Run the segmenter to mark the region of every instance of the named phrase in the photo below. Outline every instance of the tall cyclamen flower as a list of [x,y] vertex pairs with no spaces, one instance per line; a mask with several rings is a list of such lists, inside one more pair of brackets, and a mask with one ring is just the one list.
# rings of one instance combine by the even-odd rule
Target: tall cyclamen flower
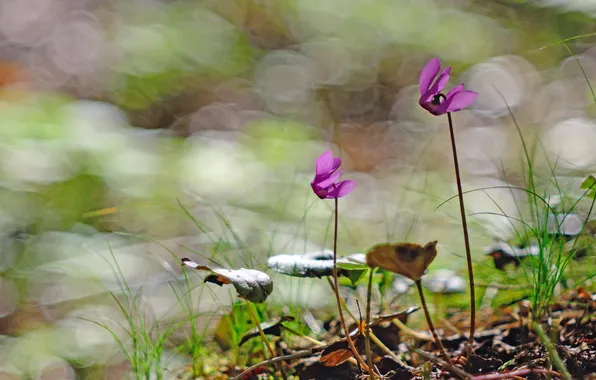
[[448,119],[457,188],[460,207],[460,211],[468,272],[470,292],[470,333],[468,341],[467,357],[469,358],[473,350],[476,318],[476,307],[473,268],[464,201],[460,174],[457,153],[453,123],[451,113],[458,111],[468,106],[475,100],[478,95],[476,92],[464,89],[464,85],[461,84],[452,89],[445,96],[442,92],[450,77],[451,67],[447,67],[439,76],[440,66],[440,61],[436,58],[432,58],[425,66],[422,70],[419,79],[419,85],[421,96],[419,100],[419,105],[435,116],[446,114]]
[[335,210],[334,215],[333,259],[333,290],[335,295],[339,316],[341,326],[346,336],[347,343],[350,348],[360,367],[367,371],[372,379],[376,376],[373,368],[364,362],[350,336],[350,332],[347,327],[343,314],[339,291],[337,264],[338,217],[339,209],[339,203],[338,198],[342,197],[350,193],[353,189],[355,185],[354,181],[348,180],[338,181],[343,170],[338,170],[342,160],[338,157],[333,157],[332,151],[330,150],[318,157],[315,163],[315,176],[311,184],[314,193],[321,199],[334,199]]
[[419,81],[420,94],[419,105],[431,113],[436,116],[451,112],[455,112],[465,108],[471,104],[479,94],[476,92],[464,89],[464,83],[452,88],[445,96],[442,92],[450,78],[451,66],[447,67],[437,78],[440,68],[440,61],[436,58],[432,58],[426,65],[420,74]]
[[311,183],[311,186],[315,194],[321,199],[331,199],[343,197],[351,192],[355,186],[355,182],[350,180],[345,180],[337,182],[343,170],[337,170],[341,164],[341,159],[338,157],[333,157],[331,149],[321,155],[316,161],[315,166],[315,177]]

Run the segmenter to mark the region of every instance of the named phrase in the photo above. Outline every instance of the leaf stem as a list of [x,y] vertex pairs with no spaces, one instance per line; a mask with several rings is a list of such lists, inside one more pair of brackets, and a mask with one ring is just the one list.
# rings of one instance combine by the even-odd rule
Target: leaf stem
[[334,230],[333,253],[333,274],[334,288],[341,326],[346,336],[347,342],[355,357],[359,364],[365,371],[369,373],[372,378],[376,378],[372,369],[364,361],[358,352],[350,336],[350,333],[345,322],[339,292],[339,288],[337,268],[337,251],[338,229],[338,198],[334,198],[335,205],[334,222]]
[[556,349],[546,333],[545,332],[539,322],[535,321],[537,322],[533,322],[533,327],[535,331],[542,341],[547,351],[553,365],[557,368],[559,372],[561,377],[566,380],[571,380],[571,376],[564,363],[560,356],[558,354]]
[[425,315],[428,324],[436,344],[445,360],[450,366],[454,366],[450,359],[437,333],[431,318],[424,296],[420,279],[415,281],[415,282],[420,298],[421,302]]
[[451,142],[454,162],[454,166],[459,200],[462,225],[468,272],[470,295],[470,308],[471,312],[470,319],[470,334],[468,342],[467,357],[471,356],[474,341],[476,318],[476,309],[475,290],[471,251],[470,247],[467,223],[466,214],[464,203],[458,159],[452,118],[451,113],[447,113],[448,118]]
[[[272,358],[276,357],[276,355],[260,325],[259,321],[250,301],[246,301],[251,317],[256,326],[263,341],[271,355]],[[279,368],[281,373],[284,380],[287,380],[287,376],[283,368],[283,363]]]

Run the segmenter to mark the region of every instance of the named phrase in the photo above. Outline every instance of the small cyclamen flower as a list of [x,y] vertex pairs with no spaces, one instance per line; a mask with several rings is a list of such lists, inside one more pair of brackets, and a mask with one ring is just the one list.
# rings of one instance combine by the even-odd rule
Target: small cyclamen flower
[[451,66],[447,67],[437,78],[440,68],[440,61],[436,58],[432,58],[425,66],[420,74],[419,83],[420,92],[421,96],[419,100],[420,106],[436,116],[450,112],[455,112],[467,107],[473,102],[478,95],[476,92],[464,89],[464,84],[461,84],[452,89],[445,95],[441,92],[449,80],[450,76]]
[[337,182],[343,170],[337,170],[341,164],[341,159],[338,157],[333,157],[331,149],[321,155],[315,162],[315,177],[311,183],[311,186],[315,194],[321,199],[331,199],[343,197],[351,192],[355,186],[355,182],[350,180],[345,180]]

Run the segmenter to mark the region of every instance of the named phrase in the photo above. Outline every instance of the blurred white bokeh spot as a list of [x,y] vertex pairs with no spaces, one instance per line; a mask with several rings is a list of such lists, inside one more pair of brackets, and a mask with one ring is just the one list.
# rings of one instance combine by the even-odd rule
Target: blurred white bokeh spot
[[477,176],[497,176],[501,174],[503,170],[502,161],[504,159],[507,148],[507,140],[508,136],[504,128],[500,126],[491,126],[489,127],[479,127],[469,128],[463,131],[456,136],[459,157],[461,168],[470,174]]
[[74,175],[77,165],[71,161],[67,147],[63,143],[50,141],[36,140],[22,140],[17,144],[0,147],[0,156],[2,159],[1,167],[3,174],[7,179],[25,184],[29,183],[36,184],[48,184],[65,180]]
[[313,61],[314,71],[313,79],[319,84],[332,85],[340,85],[344,84],[348,81],[349,67],[347,64],[350,60],[350,54],[343,40],[338,38],[321,38],[306,41],[301,44],[301,49],[305,55]]
[[83,73],[91,73],[102,67],[109,59],[109,53],[106,39],[102,28],[97,19],[92,13],[79,11],[76,11],[71,13],[66,21],[56,27],[50,36],[48,56],[52,59],[55,65],[64,71],[72,75]]
[[[527,195],[522,190],[514,189],[512,185],[503,181],[488,177],[472,177],[464,180],[462,184],[463,191],[465,192],[464,197],[467,213],[480,222],[490,236],[503,240],[507,240],[517,236],[515,231],[521,227],[519,220],[526,209],[526,203]],[[457,202],[457,198],[453,198],[450,202]],[[453,188],[455,194],[456,190],[454,183]]]
[[126,193],[133,196],[150,196],[155,188],[158,176],[163,173],[164,161],[164,157],[151,150],[141,146],[134,148],[133,143],[128,143],[126,149],[124,146],[107,155],[102,162],[104,178],[115,192],[122,193]]
[[525,99],[529,94],[533,94],[537,79],[537,73],[534,67],[523,58],[516,56],[499,56],[473,66],[464,76],[466,87],[479,93],[479,95],[472,105],[472,109],[486,116],[497,117],[509,114],[509,108],[514,109],[522,104]]
[[[55,350],[64,358],[81,362],[88,365],[108,362],[120,349],[117,339],[123,344],[124,348],[130,350],[130,342],[131,338],[126,330],[127,322],[120,310],[102,305],[89,305],[81,307],[70,313],[62,320],[58,322],[55,334],[60,337],[60,344],[56,344]],[[141,321],[135,320],[136,324]]]
[[561,122],[543,133],[542,138],[543,143],[546,150],[550,155],[549,159],[557,172],[564,170],[572,171],[577,170],[589,171],[593,170],[596,165],[596,131],[596,124],[591,120],[584,118],[572,118]]
[[315,101],[314,85],[309,66],[302,65],[297,62],[291,64],[259,65],[256,71],[254,82],[256,89],[272,112],[282,114],[295,112],[311,103]]
[[115,143],[119,143],[124,138],[121,134],[123,128],[128,126],[127,116],[121,109],[108,103],[95,101],[80,100],[69,104],[64,107],[63,112],[66,118],[68,131],[66,137],[70,144],[74,147],[91,153],[96,152],[104,152],[110,149]]
[[206,137],[205,135],[198,135],[188,140],[186,155],[182,160],[181,178],[184,186],[189,192],[205,198],[223,200],[229,200],[234,199],[249,203],[260,200],[265,194],[260,190],[267,179],[267,173],[263,164],[257,161],[253,154],[239,144],[231,141]]
[[240,126],[240,118],[236,109],[231,104],[223,103],[213,103],[203,107],[192,115],[189,125],[189,131],[192,133],[199,131],[210,130],[237,130]]

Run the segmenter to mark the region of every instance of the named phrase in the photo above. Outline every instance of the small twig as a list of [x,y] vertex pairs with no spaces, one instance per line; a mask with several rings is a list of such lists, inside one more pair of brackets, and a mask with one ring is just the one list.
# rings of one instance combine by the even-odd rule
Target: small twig
[[415,283],[418,290],[421,301],[426,318],[430,330],[433,336],[435,343],[438,347],[446,362],[453,366],[453,365],[437,333],[431,318],[424,296],[420,279],[419,279],[415,281]]
[[524,369],[506,373],[498,373],[482,375],[474,376],[473,379],[476,380],[498,380],[518,377],[527,375],[532,374],[540,374],[551,375],[561,377],[559,373],[555,371],[543,369]]
[[[247,305],[252,318],[256,326],[263,341],[270,353],[272,357],[272,358],[276,356],[275,352],[271,346],[264,332],[261,327],[255,311],[253,310],[251,302],[247,301]],[[281,373],[284,380],[287,380],[287,376],[283,368],[283,362],[282,364],[279,368]]]
[[451,373],[465,379],[472,379],[474,376],[454,366],[451,362],[447,362],[431,354],[419,349],[415,349],[411,347],[409,347],[410,350],[416,353],[426,359],[433,361],[442,365],[448,369]]
[[[370,369],[374,368],[370,341],[371,337],[371,328],[370,324],[371,312],[371,304],[372,284],[373,276],[375,269],[370,267],[369,272],[367,295],[366,314],[365,335],[365,348],[367,359],[367,363]],[[376,378],[376,375],[371,378]]]
[[259,363],[249,367],[242,372],[238,375],[230,379],[232,380],[239,380],[252,371],[261,367],[277,363],[283,361],[287,361],[311,355],[313,354],[312,350],[303,350],[305,351],[300,351],[293,354],[277,357],[271,358]]

